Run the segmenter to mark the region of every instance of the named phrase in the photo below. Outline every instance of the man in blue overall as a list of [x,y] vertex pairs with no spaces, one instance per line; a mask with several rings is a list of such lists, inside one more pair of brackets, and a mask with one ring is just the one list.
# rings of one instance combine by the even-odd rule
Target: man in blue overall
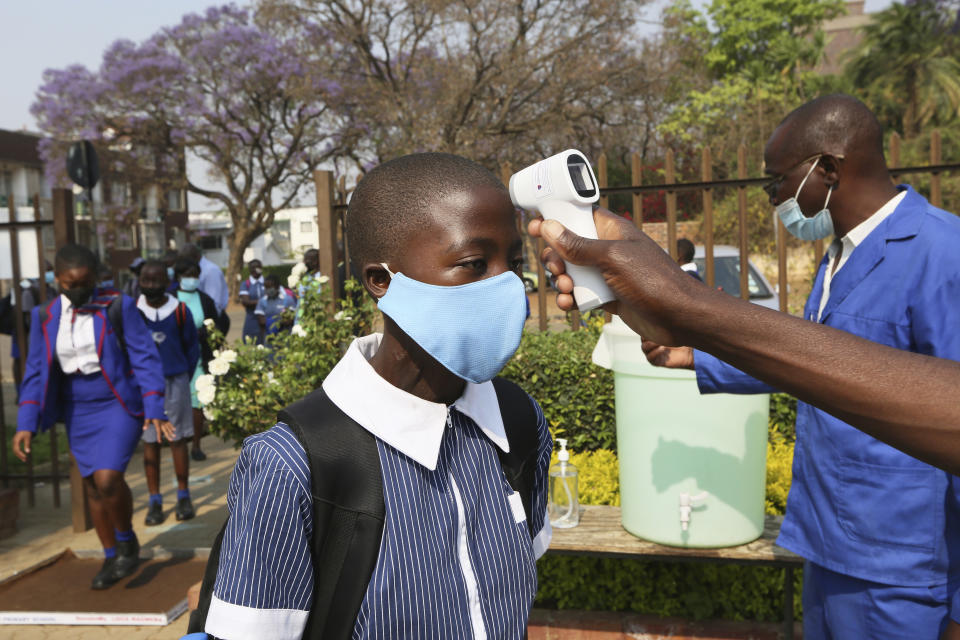
[[[788,115],[770,137],[765,150],[766,172],[773,178],[765,188],[789,232],[807,241],[836,236],[820,266],[803,317],[891,347],[960,361],[960,218],[932,206],[908,185],[893,186],[883,156],[881,126],[866,106],[849,96],[831,95],[809,102]],[[960,611],[951,610],[951,600],[960,585],[960,479],[921,462],[869,436],[825,412],[800,401],[797,412],[793,480],[778,544],[805,557],[803,600],[805,638],[907,638],[936,640],[951,619],[960,620]],[[766,393],[774,389],[704,352],[644,343],[648,359],[658,366],[694,368],[701,393]],[[878,369],[876,376],[897,375]]]

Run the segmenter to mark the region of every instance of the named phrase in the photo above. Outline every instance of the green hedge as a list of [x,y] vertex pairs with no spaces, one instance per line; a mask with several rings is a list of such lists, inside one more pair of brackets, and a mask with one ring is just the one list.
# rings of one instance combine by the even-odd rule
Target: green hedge
[[598,449],[616,449],[616,435],[613,376],[612,372],[592,364],[591,355],[599,337],[599,324],[589,321],[587,327],[581,331],[547,332],[525,332],[519,350],[502,372],[502,376],[514,381],[539,402],[555,436],[567,438],[569,447],[575,451],[586,451]]

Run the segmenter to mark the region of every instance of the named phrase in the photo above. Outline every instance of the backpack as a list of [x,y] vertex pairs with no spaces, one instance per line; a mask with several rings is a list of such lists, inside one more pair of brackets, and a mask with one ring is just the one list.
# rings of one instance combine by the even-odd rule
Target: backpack
[[[375,438],[336,406],[321,388],[281,411],[277,420],[289,426],[305,449],[311,474],[314,530],[310,544],[314,583],[313,601],[303,635],[304,639],[349,639],[378,557],[385,517],[380,460]],[[536,414],[528,396],[514,383],[498,378],[493,380],[509,444],[510,454],[495,446],[506,478],[513,489],[520,494],[531,536],[535,533],[531,501],[536,469],[538,442]],[[226,521],[212,545],[202,584],[198,607],[190,616],[188,632],[203,632],[213,593],[223,536],[226,529]]]

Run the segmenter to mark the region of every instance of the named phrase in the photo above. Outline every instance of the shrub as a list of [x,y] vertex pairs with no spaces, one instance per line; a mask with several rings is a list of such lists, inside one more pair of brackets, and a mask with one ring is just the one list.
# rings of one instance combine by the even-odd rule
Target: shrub
[[[327,312],[332,293],[327,286],[319,293],[313,288],[307,288],[299,300],[303,311],[298,325],[291,332],[282,332],[269,337],[267,347],[246,343],[237,343],[233,349],[219,351],[211,366],[211,376],[198,380],[198,391],[212,432],[238,445],[247,436],[273,427],[278,410],[317,389],[354,337],[369,334],[377,311],[368,296],[359,296],[360,304],[355,304],[351,295],[340,303],[340,311],[334,314]],[[344,285],[350,294],[361,286],[354,279]],[[200,387],[206,385],[211,385],[207,401]],[[215,334],[214,340],[223,338]]]
[[591,319],[584,330],[558,332],[525,332],[519,350],[502,372],[502,376],[517,383],[540,404],[554,436],[566,438],[571,449],[580,452],[604,448],[615,448],[616,436],[613,377],[612,372],[592,364],[591,355],[599,336],[599,323]]

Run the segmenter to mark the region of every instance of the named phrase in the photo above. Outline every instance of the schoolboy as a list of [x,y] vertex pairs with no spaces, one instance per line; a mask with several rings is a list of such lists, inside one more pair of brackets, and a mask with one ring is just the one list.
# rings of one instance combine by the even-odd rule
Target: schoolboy
[[298,307],[296,299],[286,293],[285,289],[281,288],[279,277],[274,274],[269,274],[265,279],[264,293],[257,303],[254,313],[259,326],[259,333],[257,339],[258,344],[263,344],[267,335],[275,334],[285,325],[289,328],[293,321],[292,312],[286,323],[284,322],[283,313],[288,310],[294,310]]
[[[189,308],[175,296],[166,292],[170,284],[165,265],[158,261],[147,261],[140,271],[140,295],[137,304],[160,355],[165,381],[164,409],[167,419],[174,425],[175,431],[170,446],[178,486],[175,516],[178,521],[192,519],[195,514],[189,491],[189,460],[187,444],[194,434],[190,385],[200,354],[197,328]],[[149,493],[149,505],[145,520],[146,525],[159,525],[165,520],[160,489],[160,445],[154,431],[148,430],[143,433],[144,449],[144,467]]]
[[[405,156],[376,167],[359,184],[349,205],[347,236],[355,271],[384,314],[384,332],[356,339],[318,390],[280,415],[289,421],[246,440],[228,491],[229,519],[222,535],[214,581],[210,567],[203,586],[213,585],[204,627],[194,617],[190,628],[221,638],[522,638],[536,588],[535,561],[549,545],[550,529],[546,516],[546,473],[553,442],[539,406],[517,387],[493,378],[518,347],[525,316],[524,287],[518,273],[522,263],[522,246],[509,196],[499,179],[472,161],[449,154],[429,153]],[[321,446],[305,454],[302,442],[311,442],[310,410],[325,403],[324,416],[337,423]],[[372,462],[342,434],[353,427],[375,442]],[[314,501],[319,475],[332,489]],[[375,473],[374,490],[352,495]],[[372,505],[351,510],[340,507],[344,501]]]
[[255,259],[248,262],[249,277],[241,283],[238,296],[246,311],[242,334],[243,340],[258,340],[260,329],[255,313],[259,301],[263,296],[265,282],[262,270],[261,260]]

